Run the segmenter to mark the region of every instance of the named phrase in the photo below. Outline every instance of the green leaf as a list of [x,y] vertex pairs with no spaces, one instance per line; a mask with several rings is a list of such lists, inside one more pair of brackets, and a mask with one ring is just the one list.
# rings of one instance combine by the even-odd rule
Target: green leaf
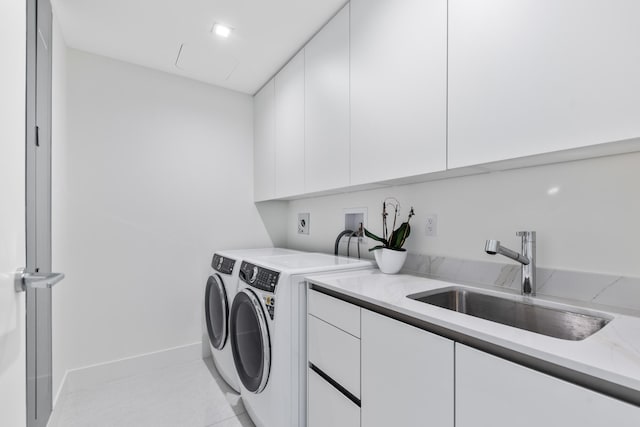
[[387,245],[387,241],[384,239],[370,232],[365,228],[364,229],[365,236],[382,243],[386,246]]
[[369,252],[379,249],[383,249],[386,247],[382,245],[379,245],[369,249]]
[[410,234],[411,229],[409,223],[405,222],[400,225],[400,227],[393,232],[389,240],[389,247],[395,249],[400,249],[404,244],[407,238]]

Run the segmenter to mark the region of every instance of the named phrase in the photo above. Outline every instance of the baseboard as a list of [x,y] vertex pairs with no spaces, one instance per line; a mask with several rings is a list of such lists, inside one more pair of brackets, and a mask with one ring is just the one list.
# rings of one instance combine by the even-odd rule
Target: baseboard
[[105,383],[137,375],[148,373],[176,363],[188,362],[202,359],[202,342],[198,342],[187,345],[171,348],[112,361],[69,370],[65,372],[62,382],[54,401],[54,407],[60,397],[65,394],[95,387]]

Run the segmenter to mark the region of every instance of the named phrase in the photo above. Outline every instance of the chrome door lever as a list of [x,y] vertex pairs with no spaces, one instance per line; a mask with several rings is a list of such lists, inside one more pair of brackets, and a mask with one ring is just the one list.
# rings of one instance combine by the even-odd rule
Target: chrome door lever
[[16,292],[24,292],[27,288],[36,289],[42,289],[51,288],[66,276],[62,273],[25,273],[24,268],[17,269],[15,280],[15,288]]

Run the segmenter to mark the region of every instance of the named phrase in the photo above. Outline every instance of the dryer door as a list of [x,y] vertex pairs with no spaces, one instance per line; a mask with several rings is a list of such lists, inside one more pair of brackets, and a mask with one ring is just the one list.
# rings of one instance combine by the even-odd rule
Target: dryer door
[[235,364],[239,377],[245,388],[251,392],[260,393],[265,387],[269,378],[271,357],[271,350],[267,320],[259,298],[251,289],[241,289],[234,299],[230,316],[231,345]]
[[228,334],[229,304],[224,284],[222,279],[217,273],[208,278],[205,296],[205,307],[206,325],[209,338],[211,344],[214,348],[219,350],[223,349],[226,343]]

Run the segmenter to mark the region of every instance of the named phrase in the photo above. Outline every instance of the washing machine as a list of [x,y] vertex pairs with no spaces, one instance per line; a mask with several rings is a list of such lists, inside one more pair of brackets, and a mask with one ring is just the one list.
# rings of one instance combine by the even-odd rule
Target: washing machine
[[230,314],[230,341],[233,359],[240,382],[242,400],[253,422],[259,427],[298,427],[306,425],[306,291],[304,278],[307,274],[326,272],[373,268],[374,264],[370,261],[315,253],[298,254],[272,257],[265,259],[245,258],[240,267],[237,293],[233,301]]
[[207,280],[205,289],[204,308],[206,328],[214,363],[219,373],[229,386],[237,392],[240,391],[238,377],[234,365],[232,353],[229,344],[229,315],[231,304],[236,293],[240,263],[244,257],[253,256],[256,260],[265,257],[301,253],[297,251],[279,248],[259,248],[260,249],[225,250],[214,253],[211,264],[213,270]]

